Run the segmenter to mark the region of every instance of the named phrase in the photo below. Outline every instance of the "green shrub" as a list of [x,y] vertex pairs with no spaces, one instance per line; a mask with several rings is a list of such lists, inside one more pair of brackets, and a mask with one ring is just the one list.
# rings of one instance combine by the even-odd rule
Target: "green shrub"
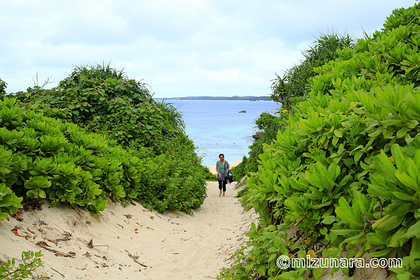
[[144,83],[127,78],[123,72],[115,70],[108,65],[98,65],[94,66],[76,67],[70,75],[59,83],[57,87],[50,90],[46,90],[39,87],[28,88],[27,92],[19,92],[13,95],[25,106],[42,113],[46,116],[72,122],[93,132],[107,133],[121,145],[135,149],[148,149],[155,154],[160,154],[164,152],[165,143],[179,137],[185,137],[183,120],[181,115],[171,104],[155,101]]
[[211,172],[208,167],[204,167],[205,179],[207,181],[217,181],[216,176],[216,175]]
[[282,107],[279,112],[274,115],[267,113],[262,113],[256,123],[260,133],[259,137],[254,141],[250,147],[249,157],[244,164],[242,168],[244,174],[250,174],[254,172],[257,172],[259,163],[259,157],[263,152],[264,145],[271,144],[276,137],[277,133],[280,129],[284,128],[286,124],[287,111]]
[[[0,126],[0,145],[4,145],[7,151],[12,151],[16,161],[13,171],[0,178],[20,196],[47,198],[53,203],[66,203],[73,207],[79,206],[88,208],[94,212],[102,211],[106,206],[106,198],[125,203],[132,199],[137,200],[147,206],[162,212],[166,210],[182,210],[188,212],[202,204],[206,196],[205,183],[205,171],[195,151],[194,144],[185,133],[182,116],[171,104],[155,101],[144,83],[127,78],[123,72],[115,70],[108,65],[78,67],[55,88],[48,90],[36,86],[25,91],[12,94],[18,101],[17,106],[9,105],[15,101],[6,100],[2,107],[2,122]],[[107,136],[88,134],[82,131],[99,133]]]
[[[403,259],[403,268],[389,268],[398,274],[391,279],[412,279],[420,276],[420,199],[420,104],[418,67],[420,60],[418,49],[420,37],[420,5],[416,4],[413,8],[396,10],[387,20],[382,31],[374,33],[371,38],[360,39],[355,47],[340,50],[338,58],[318,69],[319,75],[312,78],[308,97],[295,105],[295,113],[288,116],[286,127],[280,131],[271,145],[265,145],[257,171],[248,179],[249,191],[243,200],[253,206],[261,218],[258,230],[249,231],[250,247],[238,252],[238,258],[231,268],[224,270],[220,277],[231,279],[255,278],[264,279],[302,279],[302,273],[308,269],[283,270],[274,268],[273,263],[274,258],[266,259],[267,254],[298,256],[313,255],[317,244],[322,244],[326,248],[316,257],[342,257],[342,251],[346,250],[346,257],[360,257],[367,251],[371,257],[398,257]],[[282,244],[287,244],[286,251],[283,246],[267,250],[267,245],[273,236],[285,236],[285,228],[295,224],[298,228],[297,237],[284,239]],[[317,278],[322,274],[322,269],[311,269],[310,277]],[[258,261],[258,266],[249,267],[247,261]],[[260,235],[271,228],[272,234]],[[348,275],[348,269],[342,269]]]
[[[17,197],[15,193],[8,187],[4,183],[0,183],[0,219],[4,219],[8,217],[8,214],[16,214],[20,208],[22,208],[21,202],[23,198],[19,197]],[[3,170],[7,169],[3,165]],[[2,154],[1,147],[0,149],[0,154]]]
[[193,142],[185,143],[177,142],[170,145],[165,153],[145,162],[141,174],[141,182],[144,189],[140,189],[138,192],[139,199],[150,205],[160,212],[167,210],[182,210],[188,212],[192,209],[198,208],[204,201],[206,197],[206,184],[204,172],[204,168],[200,165],[200,161],[191,147]]
[[41,251],[37,252],[29,251],[22,252],[21,261],[22,263],[18,265],[14,259],[8,261],[0,264],[0,279],[42,279],[42,276],[38,275],[33,275],[35,271],[38,267],[43,267],[43,264],[41,260],[42,255]]
[[265,144],[271,144],[276,137],[278,131],[287,125],[288,114],[294,112],[294,105],[305,99],[310,90],[309,83],[309,79],[317,75],[316,68],[321,67],[330,61],[336,59],[339,55],[337,51],[349,47],[354,47],[353,39],[346,35],[333,34],[321,35],[315,41],[313,47],[303,53],[305,58],[303,62],[287,70],[283,77],[277,76],[272,82],[272,91],[271,98],[276,101],[281,103],[281,110],[273,115],[266,113],[262,113],[256,123],[259,130],[259,136],[250,147],[249,157],[246,163],[242,164],[243,166],[237,168],[243,176],[250,173],[257,172],[259,156],[263,153],[263,148]]
[[0,218],[6,218],[8,214],[14,214],[20,206],[22,197],[39,198],[48,198],[52,204],[63,203],[72,207],[84,207],[96,213],[105,209],[108,198],[126,203],[133,199],[160,211],[171,210],[189,211],[200,206],[205,198],[205,185],[203,172],[200,168],[199,160],[194,151],[192,142],[186,138],[181,142],[171,143],[172,147],[167,147],[166,152],[158,157],[150,157],[147,152],[126,150],[102,135],[85,132],[76,125],[47,117],[17,106],[15,99],[5,98],[0,104],[0,177],[2,192],[0,199]]

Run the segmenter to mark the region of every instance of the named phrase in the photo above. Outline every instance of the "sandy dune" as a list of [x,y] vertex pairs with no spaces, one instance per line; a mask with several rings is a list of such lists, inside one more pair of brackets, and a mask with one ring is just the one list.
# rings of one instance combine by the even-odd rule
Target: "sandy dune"
[[45,202],[41,210],[28,211],[21,214],[22,222],[14,219],[0,221],[0,259],[19,258],[22,251],[30,250],[43,252],[44,269],[38,269],[52,279],[215,279],[221,268],[231,262],[232,253],[246,241],[244,233],[249,229],[251,222],[258,220],[254,211],[245,212],[235,197],[236,192],[233,188],[234,184],[228,185],[227,197],[220,197],[216,182],[209,182],[207,186],[208,197],[200,208],[191,216],[181,212],[161,214],[146,209],[138,204],[123,207],[119,204],[109,203],[102,216],[92,216],[86,211],[55,207],[51,207]]

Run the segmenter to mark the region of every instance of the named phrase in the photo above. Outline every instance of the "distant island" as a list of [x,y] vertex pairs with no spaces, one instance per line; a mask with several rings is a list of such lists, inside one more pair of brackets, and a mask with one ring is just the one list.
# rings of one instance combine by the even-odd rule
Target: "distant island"
[[254,101],[272,101],[269,96],[233,96],[229,97],[221,96],[188,96],[186,97],[181,97],[161,98],[157,98],[155,99],[175,100],[235,100]]

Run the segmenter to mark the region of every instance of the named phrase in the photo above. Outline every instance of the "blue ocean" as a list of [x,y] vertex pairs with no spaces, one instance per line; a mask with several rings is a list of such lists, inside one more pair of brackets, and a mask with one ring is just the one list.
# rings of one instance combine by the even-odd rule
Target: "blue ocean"
[[[202,164],[206,166],[215,164],[220,153],[224,154],[227,161],[232,163],[242,160],[243,156],[248,155],[249,147],[253,141],[252,135],[257,131],[255,122],[262,112],[274,113],[280,108],[280,104],[272,101],[250,101],[216,100],[167,100],[166,102],[171,103],[183,116],[186,127],[186,132],[194,142],[197,148],[198,155],[202,157]],[[245,111],[245,113],[240,113],[240,111]]]

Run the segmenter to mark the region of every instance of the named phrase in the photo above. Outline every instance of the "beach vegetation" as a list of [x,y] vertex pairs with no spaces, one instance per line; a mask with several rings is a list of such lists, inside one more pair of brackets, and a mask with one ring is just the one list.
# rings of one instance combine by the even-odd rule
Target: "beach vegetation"
[[330,61],[336,59],[339,55],[337,51],[348,47],[352,48],[354,45],[354,41],[348,34],[342,35],[333,32],[328,34],[322,34],[315,40],[314,45],[302,53],[304,58],[302,62],[286,70],[283,76],[277,75],[275,79],[273,79],[271,84],[272,92],[271,97],[273,100],[281,103],[282,108],[293,111],[293,104],[296,103],[305,98],[310,90],[309,81],[310,78],[319,74],[315,69],[324,65]]
[[[310,90],[309,80],[318,74],[316,69],[320,67],[322,73],[322,66],[335,59],[339,56],[337,51],[346,48],[353,48],[355,44],[354,40],[347,34],[342,35],[335,33],[329,34],[322,34],[316,39],[311,47],[302,53],[304,60],[301,62],[286,70],[283,76],[277,75],[272,81],[271,88],[272,90],[271,99],[279,103],[279,109],[274,115],[266,112],[262,113],[256,121],[256,127],[258,130],[258,137],[252,144],[247,158],[242,160],[242,162],[231,171],[236,174],[241,178],[254,172],[257,172],[259,156],[263,153],[264,144],[271,144],[276,138],[278,131],[287,126],[288,115],[294,112],[294,108],[300,101],[305,100]],[[246,192],[246,189],[241,194]]]
[[41,275],[35,274],[37,267],[44,267],[41,259],[42,255],[41,251],[37,252],[29,251],[23,251],[21,256],[21,260],[19,264],[15,259],[14,259],[3,262],[0,261],[0,279],[46,279]]
[[99,214],[105,209],[108,200],[120,202],[125,205],[134,200],[160,212],[178,210],[190,212],[202,204],[206,196],[205,171],[197,154],[193,143],[184,132],[182,117],[170,104],[154,101],[145,85],[128,78],[120,71],[115,70],[106,65],[87,67],[78,67],[55,88],[47,90],[36,86],[24,92],[10,94],[0,102],[0,191],[0,218],[6,218],[8,214],[16,213],[23,198],[30,199],[48,199],[53,205],[62,204],[72,207],[82,207]]
[[29,109],[42,113],[46,116],[63,120],[77,124],[91,132],[106,133],[119,144],[125,147],[146,150],[154,154],[159,154],[167,150],[168,142],[174,140],[189,142],[185,134],[182,116],[170,103],[155,101],[146,84],[127,77],[123,71],[119,71],[106,64],[101,65],[85,66],[76,67],[69,76],[59,82],[58,86],[49,90],[36,86],[28,88],[26,92],[19,92],[9,95],[18,99],[19,103]]
[[[253,225],[247,235],[250,240],[237,254],[236,261],[219,275],[221,279],[318,279],[324,271],[320,268],[295,268],[281,269],[276,266],[276,258],[283,255],[293,258],[317,257],[322,258],[402,258],[402,267],[387,267],[388,272],[393,272],[391,279],[414,279],[420,277],[420,111],[419,76],[420,5],[416,3],[413,7],[397,9],[388,17],[381,30],[358,40],[357,45],[338,50],[336,59],[314,70],[318,73],[309,80],[309,90],[305,98],[296,103],[292,113],[286,115],[286,125],[280,129],[272,143],[264,145],[263,152],[258,159],[258,170],[247,180],[248,192],[241,201],[252,206],[260,217],[258,225]],[[347,267],[340,270],[350,277],[354,274],[355,267]],[[290,234],[290,227],[296,227],[296,233]],[[333,268],[332,275],[340,269]]]

